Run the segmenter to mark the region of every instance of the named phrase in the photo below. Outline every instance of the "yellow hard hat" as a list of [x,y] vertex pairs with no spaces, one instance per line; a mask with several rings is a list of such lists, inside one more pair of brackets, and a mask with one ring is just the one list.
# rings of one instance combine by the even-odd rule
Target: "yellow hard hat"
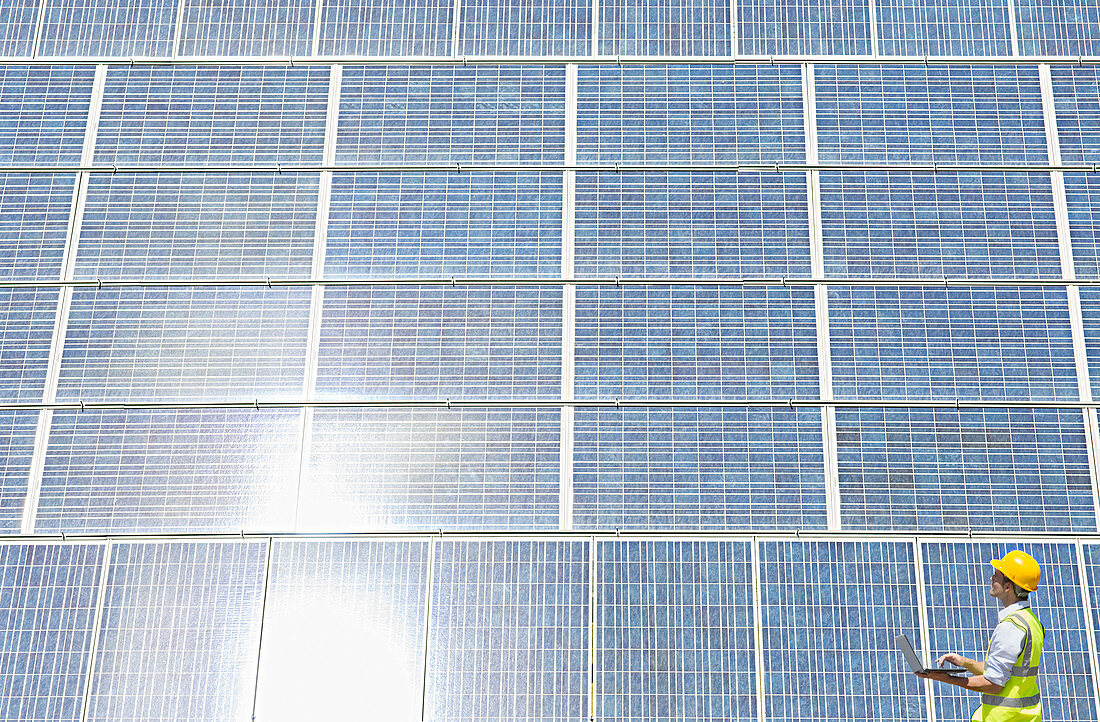
[[1041,572],[1039,564],[1033,557],[1019,550],[1014,550],[1005,554],[1003,558],[999,560],[995,559],[990,561],[991,565],[1011,581],[1023,588],[1032,592],[1036,590],[1039,583]]

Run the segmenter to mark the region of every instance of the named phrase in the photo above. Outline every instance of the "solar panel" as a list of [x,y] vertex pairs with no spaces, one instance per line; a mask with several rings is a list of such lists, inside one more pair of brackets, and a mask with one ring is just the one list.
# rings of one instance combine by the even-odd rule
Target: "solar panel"
[[0,257],[5,260],[0,266],[0,278],[7,280],[54,280],[60,278],[62,259],[68,234],[69,215],[74,196],[76,176],[72,174],[13,174],[0,174]]
[[738,173],[734,175],[700,172],[650,173],[579,173],[576,178],[575,205],[575,264],[577,275],[704,277],[810,277],[809,217],[806,176],[801,173]]
[[450,0],[322,0],[319,25],[319,54],[325,56],[361,55],[378,56],[446,56],[451,54],[454,3]]
[[561,272],[563,185],[561,173],[508,172],[447,174],[403,173],[334,173],[328,219],[328,239],[325,258],[325,277],[334,279],[362,277],[558,277]]
[[1012,5],[1006,0],[876,0],[876,10],[880,53],[885,56],[1013,56],[1011,24],[1012,20]]
[[706,541],[600,542],[597,553],[596,718],[609,720],[674,719],[688,721],[716,720],[756,720],[755,667],[751,576],[751,546],[750,542]]
[[[0,411],[0,531],[19,531],[27,489],[39,412],[30,411]],[[0,702],[0,713],[4,709]],[[0,690],[4,684],[0,682]]]
[[39,288],[0,289],[0,402],[39,402],[43,400],[43,393],[57,307],[58,289]]
[[199,401],[301,398],[310,302],[309,288],[167,288],[146,287],[121,290],[76,290],[73,295],[58,386],[59,400]]
[[92,640],[97,594],[102,566],[103,546],[89,544],[0,544],[0,692],[0,718],[10,722],[75,722],[79,721]]
[[815,317],[812,288],[755,287],[657,286],[638,287],[578,287],[576,294],[575,350],[576,393],[578,398],[631,398],[718,399],[819,398]]
[[0,56],[30,57],[33,51],[40,0],[0,0]]
[[1073,173],[1064,173],[1063,178],[1068,214],[1068,223],[1076,278],[1087,279],[1100,278],[1100,176],[1095,174]]
[[127,174],[91,174],[81,222],[74,277],[140,279],[310,277],[318,199],[318,174],[181,173]]
[[395,287],[327,287],[322,316],[317,382],[317,397],[326,399],[353,398],[392,399],[433,398],[491,398],[495,399],[560,398],[562,303],[561,288],[491,286],[487,287],[403,286]]
[[557,409],[378,409],[356,410],[316,409],[313,415],[308,470],[303,480],[298,527],[317,530],[378,528],[401,529],[558,529],[560,413]]
[[251,712],[261,618],[266,548],[265,542],[175,542],[167,543],[122,543],[113,547],[86,719],[116,722],[149,719],[210,720],[243,719]]
[[821,213],[825,274],[830,277],[955,278],[1061,278],[1061,272],[1053,196],[1049,173],[918,173],[903,171],[821,172]]
[[784,0],[742,0],[737,4],[740,53],[747,55],[870,55],[872,51],[870,16],[867,0],[799,0],[795,3]]
[[709,529],[751,529],[756,530],[825,528],[827,523],[821,415],[819,409],[661,408],[616,410],[577,408],[574,419],[573,488],[574,527],[584,529]]
[[58,411],[53,415],[35,522],[35,532],[232,532],[244,529],[292,529],[298,482],[299,411],[293,410],[254,411],[209,409],[195,410]]
[[184,56],[311,56],[316,0],[188,0],[183,6],[181,25],[179,55]]
[[0,124],[0,166],[74,166],[80,164],[95,70],[94,66],[28,66],[0,65],[0,118],[4,119]]
[[838,409],[836,415],[837,452],[842,526],[847,529],[925,531],[1007,530],[1059,532],[1091,532],[1097,528],[1083,417],[1079,410],[1033,409],[878,409]]
[[524,55],[528,56],[565,55],[588,55],[591,51],[591,29],[593,4],[585,0],[467,0],[460,4],[460,23],[456,55]]
[[111,0],[45,0],[43,21],[38,51],[39,56],[73,57],[78,56],[109,57],[168,57],[172,55],[178,7],[182,4],[176,0],[132,0],[122,3]]
[[933,287],[833,287],[828,290],[833,390],[837,398],[866,399],[906,399],[1053,400],[1076,401],[1078,396],[1066,294],[1064,287],[937,288]]
[[815,66],[815,92],[819,154],[822,163],[916,163],[1047,164],[1047,155],[1038,70],[1033,66],[981,65],[855,65]]
[[1021,55],[1058,55],[1075,57],[1100,54],[1100,4],[1095,0],[1014,0]]
[[733,54],[730,36],[730,4],[715,0],[609,0],[600,4],[599,26],[600,30],[599,55],[692,56],[727,56]]
[[275,541],[266,606],[256,710],[257,719],[292,722],[307,719],[352,719],[366,716],[389,720],[420,720],[428,577],[429,544],[421,541]]
[[138,66],[109,66],[97,137],[95,163],[143,165],[225,165],[321,163],[328,93],[328,67],[142,65]]
[[763,650],[764,712],[768,720],[844,719],[849,720],[928,720],[922,687],[897,653],[893,636],[904,633],[912,640],[920,640],[914,546],[904,541],[760,541],[759,563]]
[[[1063,163],[1100,163],[1100,68],[1093,66],[1078,67],[1053,65],[1051,69],[1052,87],[1061,158]],[[1097,52],[1100,52],[1100,39],[1098,37]],[[1096,13],[1100,13],[1099,4]]]
[[805,158],[805,131],[803,122],[801,76],[798,66],[742,65],[639,65],[635,66],[587,65],[578,67],[577,158],[580,163],[636,163],[803,162]]
[[1100,394],[1100,341],[1100,290],[1089,287],[1081,287],[1079,292],[1082,312],[1084,338],[1088,362],[1090,381],[1094,394]]
[[[1100,546],[1094,543],[1085,542],[1081,546],[1082,556],[1080,568],[1083,575],[1082,583],[1086,586],[1089,597],[1089,602],[1087,612],[1091,617],[1094,637],[1100,629],[1100,580]],[[1100,644],[1100,637],[1093,641]]]
[[428,668],[424,718],[444,722],[449,720],[582,719],[588,710],[589,592],[589,564],[587,543],[570,541],[438,541],[428,640]]
[[[993,572],[987,561],[1019,548],[1036,558],[1043,570],[1040,588],[1031,598],[1031,606],[1047,630],[1039,674],[1044,718],[1055,720],[1097,720],[1094,687],[1090,666],[1085,616],[1075,549],[1072,544],[1003,542],[999,543],[927,543],[923,545],[924,570],[931,658],[947,652],[957,652],[969,658],[984,660],[989,638],[997,622],[999,603],[988,595],[989,580]],[[980,705],[978,696],[947,685],[933,685],[936,719],[964,718]]]
[[506,163],[561,163],[564,159],[565,129],[565,68],[549,66],[483,66],[349,66],[343,71],[336,149],[337,163],[386,164],[451,163],[501,164]]

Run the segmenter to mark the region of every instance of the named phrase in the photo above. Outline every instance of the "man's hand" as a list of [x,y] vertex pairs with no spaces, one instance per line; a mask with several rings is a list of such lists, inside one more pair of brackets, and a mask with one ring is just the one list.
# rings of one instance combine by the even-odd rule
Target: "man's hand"
[[953,653],[949,653],[941,656],[934,661],[938,666],[942,667],[946,664],[950,664],[959,667],[967,667],[967,664],[972,661],[958,654]]
[[956,678],[951,673],[946,670],[935,670],[930,672],[919,672],[915,673],[918,677],[926,679],[932,679],[942,681],[948,681]]

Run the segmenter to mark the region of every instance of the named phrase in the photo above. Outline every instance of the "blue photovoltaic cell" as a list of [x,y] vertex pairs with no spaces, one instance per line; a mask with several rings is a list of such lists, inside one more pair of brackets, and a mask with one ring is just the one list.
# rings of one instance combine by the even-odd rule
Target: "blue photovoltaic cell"
[[310,277],[318,199],[318,174],[127,173],[90,175],[75,263],[75,278],[140,279]]
[[80,166],[88,116],[95,66],[0,66],[0,166]]
[[309,288],[276,289],[254,288],[144,288],[119,290],[76,290],[73,295],[58,386],[58,398],[67,400],[188,401],[243,400],[302,397],[310,300]]
[[737,4],[740,53],[746,55],[870,55],[872,51],[870,16],[867,0],[740,0]]
[[456,55],[485,55],[534,56],[589,55],[591,50],[592,3],[587,0],[466,0],[460,4],[460,23]]
[[564,159],[565,133],[565,70],[563,66],[485,66],[348,66],[343,71],[336,149],[336,163],[416,164],[421,163],[561,163]]
[[876,0],[876,10],[880,53],[885,56],[1013,56],[1011,25],[1011,3],[1007,0]]
[[823,66],[815,66],[815,91],[819,156],[822,163],[923,163],[1044,164],[1048,163],[1038,69],[1034,66],[966,65],[857,65]]
[[317,163],[322,161],[328,90],[328,67],[242,66],[112,66],[108,69],[105,92],[98,129],[95,162],[124,165],[231,165]]
[[453,720],[581,720],[588,714],[589,586],[588,544],[574,541],[442,541],[437,544],[428,641],[429,658],[424,718],[442,722]]
[[430,541],[336,541],[277,541],[273,544],[271,575],[266,601],[255,718],[272,722],[300,722],[304,720],[334,720],[376,717],[395,722],[420,721]]
[[711,530],[744,529],[764,530],[825,528],[827,523],[821,417],[819,409],[657,408],[649,409],[576,409],[574,422],[573,483],[574,527],[586,529],[706,529]]
[[928,720],[923,689],[897,652],[894,637],[902,633],[919,644],[919,620],[914,549],[911,543],[887,541],[760,541],[759,563],[763,648],[764,718],[778,722],[803,722],[807,720],[909,721]]
[[1089,369],[1089,373],[1092,390],[1094,396],[1100,395],[1100,289],[1089,287],[1081,287],[1079,291],[1084,329],[1084,338]]
[[617,541],[599,543],[597,550],[596,720],[680,720],[687,722],[710,720],[756,720],[755,653],[752,590],[751,542]]
[[309,465],[301,484],[301,501],[297,517],[299,528],[321,531],[345,529],[558,529],[561,414],[557,409],[372,409],[358,410],[316,409],[310,434]]
[[1012,530],[1062,532],[1093,532],[1096,528],[1084,419],[1080,410],[1030,409],[868,409],[837,409],[836,416],[837,452],[842,526],[846,529],[920,531]]
[[607,0],[600,3],[599,29],[600,33],[599,55],[694,56],[731,56],[730,23],[730,3],[716,0]]
[[488,398],[497,399],[560,398],[562,310],[562,289],[549,287],[517,287],[382,286],[376,287],[327,287],[325,294],[321,326],[316,395],[326,399],[366,398],[377,399],[439,399]]
[[821,172],[821,217],[826,277],[955,278],[1061,278],[1061,267],[1050,175],[1046,173],[944,173],[896,171]]
[[129,0],[122,2],[115,0],[44,0],[44,17],[38,51],[38,56],[145,57],[168,57],[172,54],[177,13],[180,3],[176,0]]
[[[1068,66],[1052,65],[1051,76],[1060,153],[1062,162],[1068,164],[1080,163],[1093,164],[1100,162],[1100,66]],[[1096,50],[1100,53],[1100,43]]]
[[307,56],[312,54],[316,0],[185,0],[181,25],[179,56]]
[[661,173],[583,173],[577,173],[575,197],[575,267],[578,276],[767,277],[810,277],[809,217],[806,176],[802,173],[752,173],[722,174],[699,172]]
[[366,55],[373,56],[445,56],[451,54],[454,2],[450,0],[322,0],[319,34],[319,55],[326,56]]
[[0,289],[0,402],[42,402],[51,343],[57,308],[58,290],[46,288]]
[[[39,412],[35,411],[0,411],[0,531],[18,532],[20,528],[27,489]],[[0,681],[0,691],[3,685]]]
[[1066,291],[1063,287],[984,288],[904,287],[832,287],[828,288],[833,390],[837,398],[936,400],[945,399],[1035,401],[1046,400],[1077,401],[1078,395]]
[[35,532],[232,532],[244,529],[292,530],[298,479],[299,412],[295,410],[207,410],[57,411],[53,415],[35,522]]
[[41,4],[40,0],[0,0],[0,56],[13,57],[28,57],[32,55],[39,11]]
[[1093,543],[1082,543],[1083,559],[1083,571],[1085,575],[1084,583],[1087,584],[1090,608],[1086,613],[1091,615],[1096,644],[1100,645],[1100,545]]
[[87,668],[91,650],[99,581],[102,568],[103,546],[87,544],[7,544],[0,546],[0,717],[7,722],[76,722],[80,720]]
[[680,399],[758,399],[819,398],[813,288],[754,287],[656,286],[631,287],[579,287],[576,294],[575,355],[576,394],[580,398]]
[[1016,11],[1020,52],[1024,55],[1094,56],[1100,53],[1100,2],[1096,0],[1013,0]]
[[1068,213],[1068,222],[1076,277],[1083,279],[1100,279],[1100,174],[1064,173],[1063,177]]
[[[987,563],[1016,548],[1033,556],[1040,564],[1042,576],[1038,591],[1030,597],[1031,606],[1045,627],[1046,635],[1039,673],[1039,683],[1044,720],[1097,720],[1082,593],[1075,548],[1070,543],[927,543],[923,545],[924,571],[931,660],[950,651],[983,662],[989,639],[997,623],[998,601],[989,596],[990,578],[994,571]],[[976,694],[943,684],[932,685],[936,720],[967,719],[980,702]]]
[[804,162],[805,152],[801,71],[798,66],[742,65],[640,65],[636,66],[588,65],[578,67],[577,158],[580,163],[633,163]]
[[0,280],[58,280],[61,275],[62,258],[68,235],[69,214],[73,204],[76,176],[72,174],[0,174]]
[[325,256],[325,279],[367,277],[560,277],[561,270],[563,188],[562,173],[519,173],[515,172],[446,174],[409,172],[405,173],[334,173],[328,217],[328,239]]
[[249,717],[255,681],[263,598],[266,542],[176,542],[168,543],[124,543],[113,546],[86,720],[108,722],[137,722],[141,720],[186,720],[190,722],[212,722]]

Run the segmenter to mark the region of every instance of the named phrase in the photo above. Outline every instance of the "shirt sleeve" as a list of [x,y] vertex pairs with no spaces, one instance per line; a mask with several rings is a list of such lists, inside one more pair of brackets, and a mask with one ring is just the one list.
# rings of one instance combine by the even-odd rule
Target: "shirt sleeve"
[[990,641],[989,651],[986,658],[984,675],[989,681],[1002,686],[1007,682],[1011,675],[1011,669],[1022,651],[1026,632],[1007,619],[998,624],[994,631]]

